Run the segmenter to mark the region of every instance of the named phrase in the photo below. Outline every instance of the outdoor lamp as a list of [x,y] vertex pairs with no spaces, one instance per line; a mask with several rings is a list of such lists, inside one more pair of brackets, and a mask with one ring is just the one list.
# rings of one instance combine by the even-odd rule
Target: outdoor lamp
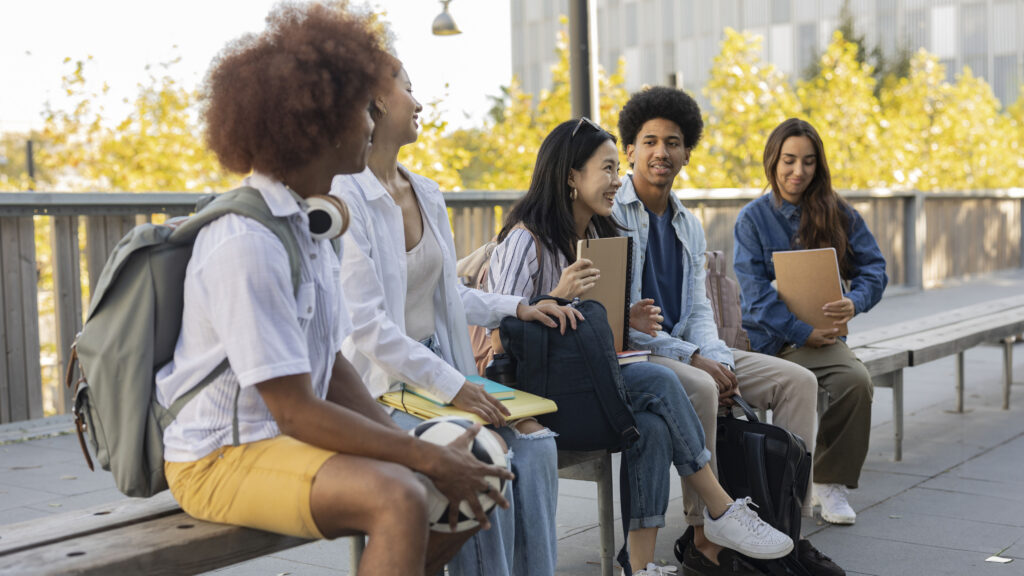
[[434,19],[432,26],[432,34],[439,36],[457,35],[461,33],[448,10],[448,5],[451,0],[440,0],[444,7],[443,12]]

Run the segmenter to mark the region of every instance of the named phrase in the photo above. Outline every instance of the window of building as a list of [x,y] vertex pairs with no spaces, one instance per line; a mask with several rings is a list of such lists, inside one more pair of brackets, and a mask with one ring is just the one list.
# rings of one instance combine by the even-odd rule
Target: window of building
[[791,20],[790,7],[790,0],[771,0],[771,20],[773,24],[782,24],[787,23]]
[[792,74],[794,65],[793,46],[793,27],[787,24],[771,26],[769,35],[770,49],[769,57],[771,62],[781,71],[786,74]]
[[1014,52],[1017,48],[1016,42],[1021,33],[1016,14],[1016,2],[1011,0],[994,3],[992,13],[992,49],[995,54]]
[[661,0],[662,4],[662,12],[661,17],[663,30],[662,31],[662,36],[663,40],[667,41],[675,38],[675,33],[674,0]]
[[694,0],[680,0],[679,2],[680,36],[683,38],[691,38],[694,34]]
[[911,51],[915,51],[923,47],[926,48],[930,45],[930,36],[928,12],[924,9],[908,11],[906,15],[906,38],[908,43],[908,47]]
[[1009,106],[1017,100],[1021,81],[1018,72],[1017,58],[1015,54],[996,55],[994,61],[993,82],[994,94],[1000,101],[1004,107]]
[[797,31],[797,51],[796,55],[797,61],[797,68],[796,73],[801,74],[808,70],[813,63],[818,58],[817,31],[817,23],[799,24]]
[[749,1],[743,3],[743,27],[748,29],[751,28],[764,26],[767,22],[766,7],[766,3],[757,1]]
[[932,9],[930,26],[931,30],[931,52],[942,59],[955,58],[957,45],[956,38],[956,5],[936,7]]
[[638,9],[636,1],[627,1],[625,8],[626,13],[625,24],[625,31],[626,37],[625,46],[632,47],[638,45]]

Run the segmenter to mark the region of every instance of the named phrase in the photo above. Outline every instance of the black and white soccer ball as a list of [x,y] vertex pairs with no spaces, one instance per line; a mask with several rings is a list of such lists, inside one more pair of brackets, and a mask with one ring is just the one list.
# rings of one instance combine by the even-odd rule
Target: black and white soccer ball
[[[467,429],[473,426],[473,422],[465,418],[446,416],[424,421],[411,430],[410,434],[428,442],[440,445],[447,445],[465,433]],[[448,521],[450,504],[448,499],[426,477],[420,476],[428,490],[428,520],[432,531],[450,533],[451,529]],[[469,448],[470,452],[483,463],[506,468],[507,462],[502,448],[494,436],[485,430],[481,430],[474,439]],[[458,521],[455,531],[460,532],[476,527],[478,523],[468,502],[463,501],[459,507]],[[505,494],[506,479],[489,476],[484,479],[500,493]],[[481,506],[486,514],[494,508],[495,502],[489,496],[482,494],[478,497]]]

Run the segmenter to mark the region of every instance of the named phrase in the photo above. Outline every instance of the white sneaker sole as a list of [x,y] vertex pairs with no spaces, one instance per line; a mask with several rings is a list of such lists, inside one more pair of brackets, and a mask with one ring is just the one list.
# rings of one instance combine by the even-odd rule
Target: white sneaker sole
[[710,534],[705,524],[705,537],[714,544],[733,550],[743,555],[756,559],[767,560],[779,558],[786,556],[793,550],[794,544],[791,538],[783,549],[769,550],[761,550],[745,549],[740,547],[738,543],[729,541],[724,539],[718,539],[716,535]]

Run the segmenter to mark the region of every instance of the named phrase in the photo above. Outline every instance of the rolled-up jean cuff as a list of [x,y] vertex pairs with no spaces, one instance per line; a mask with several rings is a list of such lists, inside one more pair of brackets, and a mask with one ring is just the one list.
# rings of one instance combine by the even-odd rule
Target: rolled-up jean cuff
[[696,473],[706,466],[710,461],[711,456],[710,451],[705,447],[702,452],[697,456],[695,460],[676,465],[676,469],[680,476],[685,478]]
[[654,516],[650,516],[641,518],[634,518],[629,521],[629,530],[631,531],[649,528],[663,528],[665,525],[665,519],[664,515],[658,515]]

